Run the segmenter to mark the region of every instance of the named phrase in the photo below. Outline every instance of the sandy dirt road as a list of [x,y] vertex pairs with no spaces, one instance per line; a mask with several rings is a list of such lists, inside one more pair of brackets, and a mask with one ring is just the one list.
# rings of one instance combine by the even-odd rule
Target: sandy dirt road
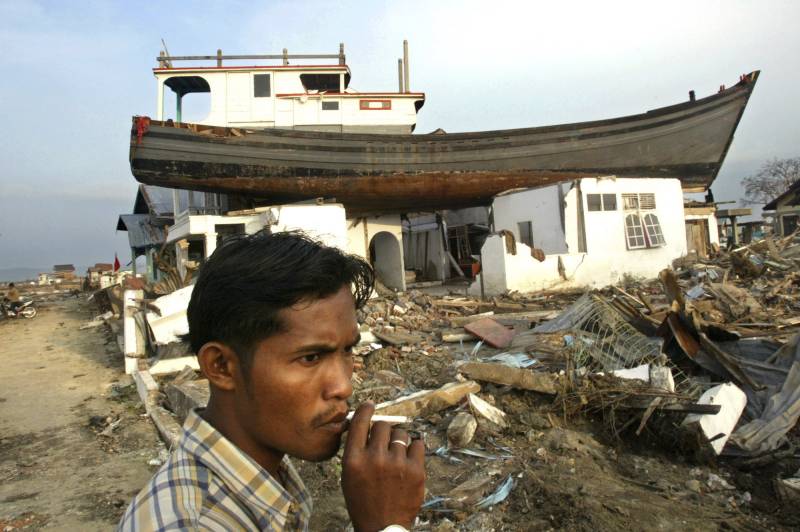
[[122,357],[106,326],[83,330],[78,328],[93,316],[96,309],[81,296],[41,304],[39,315],[31,320],[0,320],[0,362],[3,367],[0,388],[0,530],[109,530],[113,528],[133,495],[144,485],[157,467],[147,464],[158,456],[161,445],[154,428],[144,413],[133,385],[123,379]]

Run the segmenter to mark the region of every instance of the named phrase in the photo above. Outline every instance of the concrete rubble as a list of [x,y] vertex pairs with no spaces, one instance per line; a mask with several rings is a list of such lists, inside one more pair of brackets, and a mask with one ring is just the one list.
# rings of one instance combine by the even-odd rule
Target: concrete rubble
[[[437,287],[396,292],[384,289],[358,312],[362,341],[355,350],[354,405],[368,398],[376,402],[378,413],[409,416],[408,431],[425,439],[431,469],[422,522],[467,531],[501,517],[474,517],[502,505],[522,509],[533,471],[574,471],[569,461],[604,463],[622,459],[607,442],[635,446],[637,441],[655,442],[663,454],[704,467],[704,478],[681,479],[658,489],[680,497],[711,497],[727,509],[749,507],[753,497],[746,483],[734,483],[736,472],[792,460],[800,435],[795,427],[800,409],[800,236],[762,241],[703,260],[681,259],[655,279],[633,280],[597,291],[511,293],[485,300],[447,292]],[[171,443],[188,409],[206,404],[209,385],[193,370],[198,367],[179,336],[186,332],[185,312],[192,286],[165,295],[126,290],[122,321],[130,372],[159,431]],[[799,483],[789,471],[773,477],[771,489],[786,501],[797,497]],[[607,510],[618,516],[630,511],[606,501]]]

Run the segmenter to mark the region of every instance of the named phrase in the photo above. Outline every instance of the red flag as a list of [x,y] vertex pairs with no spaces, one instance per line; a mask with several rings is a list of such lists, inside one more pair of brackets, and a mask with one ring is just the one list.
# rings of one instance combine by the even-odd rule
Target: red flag
[[121,265],[119,261],[116,252],[115,254],[115,258],[113,268],[113,272],[115,273],[119,270]]

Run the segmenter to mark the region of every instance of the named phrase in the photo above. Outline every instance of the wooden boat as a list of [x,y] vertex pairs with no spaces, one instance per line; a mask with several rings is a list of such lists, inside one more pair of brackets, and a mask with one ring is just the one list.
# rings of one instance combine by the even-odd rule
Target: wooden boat
[[514,188],[535,187],[586,176],[602,175],[679,178],[685,191],[701,191],[709,188],[719,171],[760,72],[756,71],[742,76],[736,85],[699,100],[690,94],[690,101],[620,118],[543,127],[450,134],[372,134],[222,127],[134,118],[130,144],[130,162],[133,175],[142,183],[174,188],[252,196],[275,204],[324,197],[338,200],[352,213],[411,212],[488,204],[494,195]]

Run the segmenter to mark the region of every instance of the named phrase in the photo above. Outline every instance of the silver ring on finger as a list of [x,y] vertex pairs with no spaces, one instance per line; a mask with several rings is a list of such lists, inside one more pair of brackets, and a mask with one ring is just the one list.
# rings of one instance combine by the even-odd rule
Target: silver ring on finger
[[404,447],[408,447],[409,443],[409,437],[406,431],[402,429],[396,428],[392,430],[390,440],[390,446],[394,443],[399,443]]

